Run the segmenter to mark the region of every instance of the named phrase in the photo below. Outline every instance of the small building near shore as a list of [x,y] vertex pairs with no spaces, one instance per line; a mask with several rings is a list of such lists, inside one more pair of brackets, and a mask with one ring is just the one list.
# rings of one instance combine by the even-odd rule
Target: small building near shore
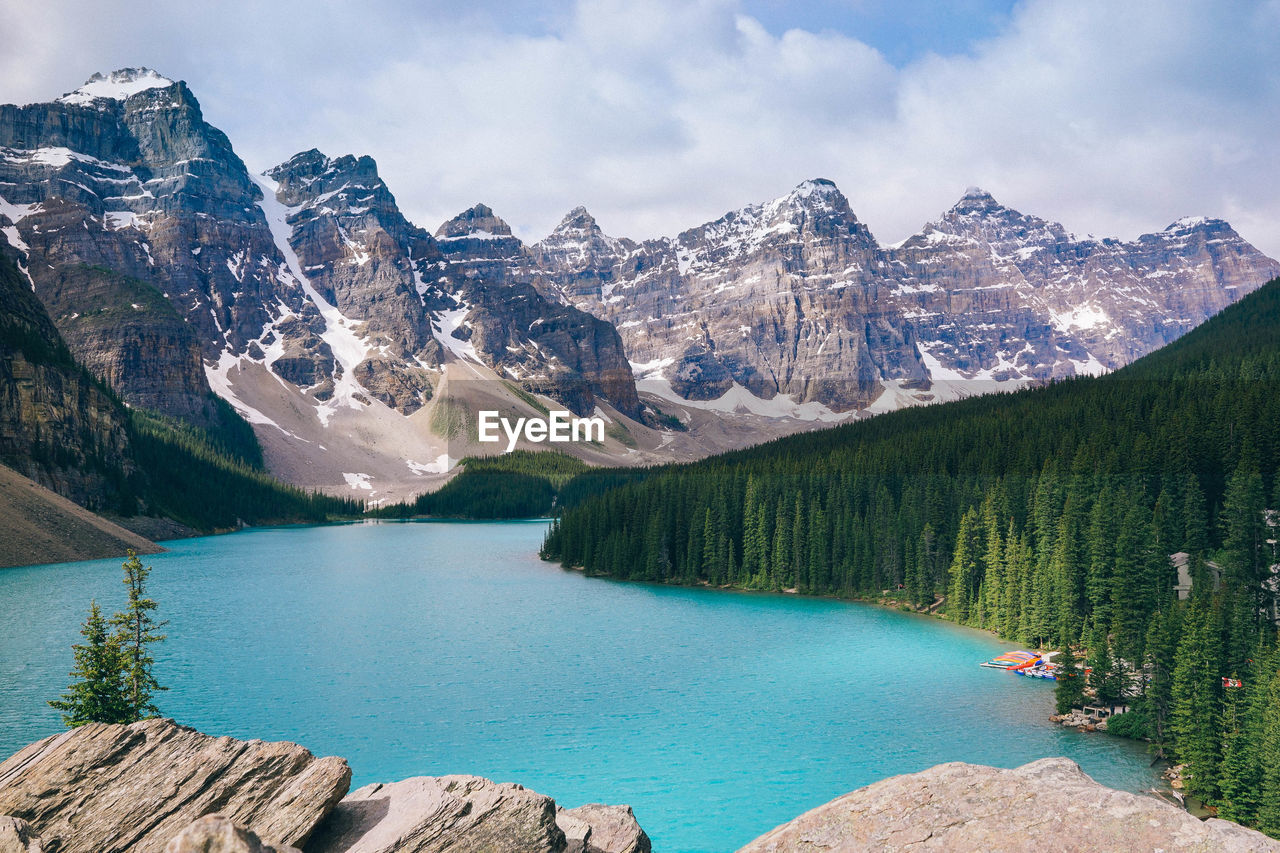
[[[1191,556],[1185,552],[1178,552],[1170,555],[1170,560],[1177,572],[1177,579],[1175,587],[1178,600],[1188,599],[1193,583],[1191,572]],[[1205,568],[1215,590],[1221,587],[1221,576],[1220,567],[1212,561],[1205,561]]]

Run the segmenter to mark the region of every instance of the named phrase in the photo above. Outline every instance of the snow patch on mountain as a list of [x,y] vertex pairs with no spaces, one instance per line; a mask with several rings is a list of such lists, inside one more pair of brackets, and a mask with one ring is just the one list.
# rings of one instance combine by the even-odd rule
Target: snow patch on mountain
[[296,437],[266,414],[244,402],[236,393],[230,375],[230,371],[240,369],[243,358],[229,351],[222,351],[216,364],[211,364],[206,361],[204,365],[205,374],[211,388],[217,395],[225,400],[243,417],[251,424],[258,424],[273,427],[288,436]]
[[16,260],[17,267],[27,279],[33,292],[36,288],[28,267],[30,260],[30,248],[21,236],[17,225],[22,219],[41,208],[41,204],[16,205],[6,202],[4,198],[0,196],[0,217],[7,219],[12,224],[0,226],[0,233],[12,247],[21,253],[23,257]]
[[1051,312],[1053,324],[1061,331],[1067,332],[1073,329],[1094,329],[1108,325],[1111,321],[1109,316],[1097,306],[1089,304],[1075,307],[1068,312]]
[[459,460],[452,459],[447,452],[437,457],[435,461],[430,463],[419,463],[412,460],[406,460],[407,467],[415,474],[419,476],[430,474],[439,474],[446,473],[454,467]]
[[457,358],[483,363],[474,346],[470,340],[463,340],[455,336],[454,332],[465,324],[466,317],[472,308],[464,303],[461,307],[439,312],[437,321],[432,324],[434,336],[445,348]]
[[89,105],[100,99],[120,101],[147,90],[172,86],[174,81],[146,68],[130,68],[112,72],[107,75],[96,73],[80,88],[57,99],[63,103],[77,105]]
[[630,362],[630,366],[636,379],[665,379],[665,369],[675,363],[675,359],[671,357],[653,359],[649,362],[642,363]]
[[261,175],[251,175],[262,191],[262,198],[257,202],[263,212],[274,240],[286,262],[279,271],[280,280],[291,278],[316,306],[324,320],[326,328],[321,337],[330,347],[336,360],[342,368],[341,375],[335,378],[335,392],[329,400],[317,403],[317,416],[326,427],[339,405],[358,410],[364,407],[356,395],[366,396],[365,390],[355,378],[355,369],[368,355],[369,347],[354,330],[362,324],[347,318],[315,289],[306,275],[290,242],[292,230],[287,218],[296,211],[278,201],[276,194],[279,185],[276,181]]
[[346,481],[347,485],[354,490],[364,490],[372,492],[373,487],[370,481],[370,475],[365,473],[343,472],[342,475]]

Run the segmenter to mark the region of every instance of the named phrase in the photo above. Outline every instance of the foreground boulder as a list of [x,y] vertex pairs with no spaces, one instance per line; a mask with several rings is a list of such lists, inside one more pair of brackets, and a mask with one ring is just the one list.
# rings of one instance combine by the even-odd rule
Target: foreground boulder
[[307,847],[308,853],[447,853],[467,851],[497,853],[649,853],[649,840],[633,818],[630,808],[592,805],[572,810],[557,809],[554,800],[515,784],[494,782],[475,776],[458,775],[439,777],[417,777],[390,784],[372,784],[356,790],[341,801]]
[[1280,850],[1280,842],[1229,822],[1214,819],[1204,822],[1175,807],[1153,798],[1109,789],[1093,781],[1072,760],[1049,757],[1012,770],[960,763],[943,764],[919,773],[893,777],[858,790],[812,810],[745,846],[739,853],[839,852],[916,850],[975,851],[1040,851],[1112,851],[1118,853],[1193,851],[1197,853],[1267,853]]
[[629,806],[613,806],[598,804],[589,804],[573,809],[558,809],[556,819],[558,824],[565,834],[567,842],[566,853],[651,853],[651,842],[647,835],[640,827]]
[[162,853],[168,842],[201,817],[215,812],[273,845],[303,846],[316,826],[348,791],[351,773],[344,759],[318,758],[296,744],[214,738],[166,720],[156,719],[128,725],[90,724],[31,744],[0,764],[0,813],[28,821],[51,853]]
[[171,840],[165,848],[165,853],[301,853],[296,847],[282,845],[278,846],[265,843],[254,833],[236,826],[232,821],[223,815],[213,814],[198,819]]
[[10,816],[0,816],[0,853],[44,853],[44,848],[40,839],[36,836],[27,822]]

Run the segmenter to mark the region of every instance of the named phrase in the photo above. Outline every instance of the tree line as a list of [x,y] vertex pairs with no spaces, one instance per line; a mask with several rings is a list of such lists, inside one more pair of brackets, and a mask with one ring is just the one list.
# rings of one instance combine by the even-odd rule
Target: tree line
[[560,490],[568,483],[588,470],[586,464],[574,457],[555,451],[516,450],[501,455],[463,458],[460,463],[463,470],[437,491],[425,493],[411,501],[371,508],[368,512],[371,517],[392,518],[434,517],[478,519],[506,519],[541,517],[551,513]]

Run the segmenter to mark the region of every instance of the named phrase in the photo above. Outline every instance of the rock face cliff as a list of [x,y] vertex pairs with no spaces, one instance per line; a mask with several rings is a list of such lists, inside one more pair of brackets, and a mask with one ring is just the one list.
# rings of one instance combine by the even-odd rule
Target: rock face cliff
[[1280,850],[1280,842],[1222,819],[1202,822],[1185,811],[1153,798],[1112,790],[1094,782],[1067,758],[1048,758],[1011,770],[959,763],[944,764],[916,774],[893,777],[858,790],[808,812],[747,845],[738,853],[794,853],[839,850],[845,853],[917,850],[996,853],[1028,851],[1147,853],[1154,850],[1206,853],[1264,853]]
[[88,508],[118,510],[132,509],[132,481],[137,473],[129,444],[126,412],[107,390],[76,363],[46,311],[15,264],[10,250],[0,245],[0,357],[0,462],[58,493]]
[[[626,414],[639,416],[639,404],[621,340],[611,325],[575,308],[545,298],[528,283],[523,245],[490,209],[480,204],[443,224],[434,236],[405,220],[370,157],[329,158],[314,150],[297,155],[266,174],[276,185],[267,188],[286,209],[288,250],[295,252],[309,286],[344,317],[358,320],[367,357],[353,368],[362,389],[406,416],[429,401],[443,364],[455,358],[481,364],[535,392],[547,393],[582,415],[593,410],[598,395]],[[272,362],[277,373],[292,372],[295,384],[309,384],[333,365],[302,371],[278,359]],[[286,352],[305,347],[285,336]]]
[[340,758],[317,758],[297,744],[213,738],[159,718],[126,726],[93,724],[38,741],[0,764],[0,853],[91,853],[118,851],[192,853],[340,853],[649,853],[650,842],[627,806],[590,805],[560,810],[552,799],[517,786],[470,776],[420,777],[386,785],[369,785],[345,796],[352,774]]
[[632,373],[619,334],[611,324],[577,308],[545,299],[532,283],[531,259],[521,241],[512,235],[510,227],[485,205],[477,205],[442,225],[435,234],[444,256],[446,280],[451,280],[461,307],[450,318],[454,338],[465,334],[464,352],[468,345],[503,374],[518,380],[530,389],[563,400],[575,413],[591,413],[595,394],[605,397],[618,411],[637,419],[641,413]]
[[204,121],[196,99],[185,85],[143,69],[126,69],[106,77],[95,76],[86,86],[51,103],[0,107],[0,216],[11,245],[23,252],[25,273],[77,358],[131,403],[207,425],[215,418],[201,358],[224,345],[243,347],[257,335],[280,297],[297,307],[301,294],[281,294],[273,268],[255,263],[274,247],[253,200],[258,192],[225,135]]
[[996,387],[1114,369],[1169,342],[1279,273],[1280,265],[1258,252],[1221,220],[1185,219],[1131,242],[1075,238],[1059,225],[1008,209],[980,189],[971,188],[950,211],[898,246],[881,247],[831,181],[805,181],[786,196],[744,208],[673,238],[636,243],[607,237],[585,210],[574,210],[549,237],[531,248],[543,271],[542,288],[617,324],[639,373],[690,400],[714,400],[738,383],[759,398],[787,394],[798,402],[817,401],[839,412],[865,407],[887,390],[921,400],[942,399]]

